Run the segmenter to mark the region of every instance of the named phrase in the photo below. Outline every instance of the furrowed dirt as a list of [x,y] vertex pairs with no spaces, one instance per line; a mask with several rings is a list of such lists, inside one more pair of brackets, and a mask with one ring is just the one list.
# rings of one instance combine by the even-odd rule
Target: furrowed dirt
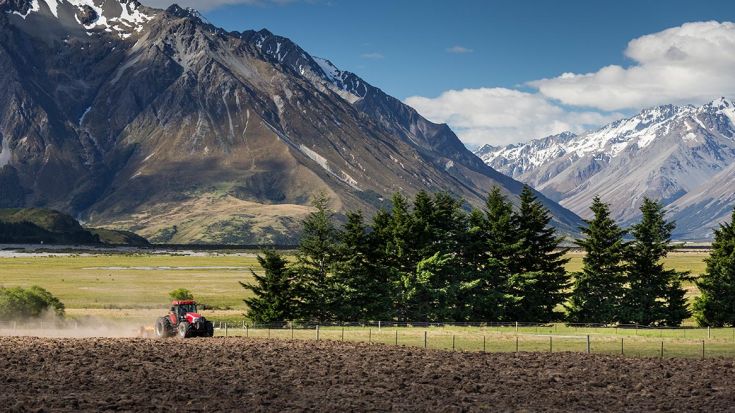
[[123,339],[62,339],[3,337],[0,342],[0,410],[35,411],[171,410],[188,411],[388,411],[703,411],[735,411],[735,371],[732,360],[634,359],[566,353],[491,354],[429,351],[419,349],[350,343],[287,341],[224,338],[183,340]]

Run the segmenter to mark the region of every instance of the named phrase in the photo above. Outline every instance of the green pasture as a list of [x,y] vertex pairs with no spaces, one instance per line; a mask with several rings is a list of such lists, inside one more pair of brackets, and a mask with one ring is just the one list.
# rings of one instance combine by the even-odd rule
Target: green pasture
[[288,328],[243,327],[241,323],[232,323],[227,330],[219,327],[215,334],[220,336],[312,341],[323,340],[374,343],[443,350],[501,352],[568,352],[587,353],[587,336],[590,344],[589,351],[593,354],[620,355],[631,357],[681,357],[692,358],[735,357],[735,329],[727,328],[706,330],[698,328],[670,329],[641,329],[570,327],[562,324],[534,327],[471,327],[376,327],[330,327]]
[[108,255],[24,256],[10,258],[0,258],[0,285],[7,287],[38,285],[50,291],[62,300],[68,309],[144,309],[165,307],[169,300],[168,292],[177,288],[186,288],[192,291],[196,298],[209,306],[221,309],[244,309],[243,299],[245,291],[237,282],[251,280],[251,269],[260,269],[254,256],[218,255],[199,256],[139,254],[133,255],[112,254]]
[[[220,310],[236,310],[237,315],[246,309],[242,301],[247,293],[237,282],[252,280],[250,269],[260,270],[254,254],[210,254],[198,256],[151,254],[79,254],[81,255],[47,256],[28,255],[0,258],[0,285],[8,287],[38,285],[50,291],[61,299],[68,309],[157,309],[165,307],[168,300],[168,292],[177,288],[186,288],[192,291],[199,301]],[[676,252],[667,258],[666,265],[698,275],[704,271],[705,252]],[[583,254],[571,252],[567,267],[570,272],[579,271]],[[696,288],[691,284],[689,296],[697,294]]]

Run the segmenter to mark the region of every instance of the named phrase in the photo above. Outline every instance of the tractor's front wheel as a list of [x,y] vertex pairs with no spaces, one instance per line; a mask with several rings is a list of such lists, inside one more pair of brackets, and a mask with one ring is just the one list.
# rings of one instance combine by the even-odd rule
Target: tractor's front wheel
[[178,326],[177,333],[178,331],[178,336],[181,338],[187,338],[192,337],[193,330],[190,324],[191,323],[189,323],[185,321],[181,321]]
[[156,321],[155,328],[156,337],[161,338],[168,338],[171,334],[171,328],[169,320],[165,317],[161,317]]

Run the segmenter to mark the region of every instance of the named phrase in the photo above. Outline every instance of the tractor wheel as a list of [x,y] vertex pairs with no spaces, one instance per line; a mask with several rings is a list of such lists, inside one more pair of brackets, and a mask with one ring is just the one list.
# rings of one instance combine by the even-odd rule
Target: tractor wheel
[[178,331],[178,336],[181,338],[187,338],[192,337],[193,330],[190,324],[191,323],[189,323],[185,321],[181,321],[178,326],[177,333]]
[[160,317],[156,322],[155,327],[155,331],[156,337],[161,338],[168,338],[171,334],[171,330],[170,321],[165,317]]
[[205,331],[203,335],[205,337],[213,337],[214,335],[214,330],[213,323],[210,321],[206,321],[205,324]]

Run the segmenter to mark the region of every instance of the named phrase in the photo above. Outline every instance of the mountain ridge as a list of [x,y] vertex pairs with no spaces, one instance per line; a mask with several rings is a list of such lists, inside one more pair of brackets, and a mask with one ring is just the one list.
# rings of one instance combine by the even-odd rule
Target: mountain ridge
[[[330,197],[335,210],[362,209],[369,213],[386,206],[392,192],[448,191],[478,206],[491,187],[498,184],[515,202],[523,184],[492,169],[466,149],[447,125],[432,124],[412,109],[352,73],[340,70],[326,60],[312,57],[292,41],[265,30],[229,32],[207,23],[198,13],[174,5],[165,10],[152,9],[132,0],[55,0],[55,14],[47,0],[0,0],[0,80],[9,87],[0,92],[0,138],[4,148],[0,154],[0,190],[8,194],[2,206],[45,206],[67,211],[97,226],[132,230],[156,242],[243,243],[294,243],[300,219],[310,211],[309,198],[320,191]],[[539,194],[554,215],[556,225],[568,232],[576,230],[580,218]]]
[[[726,193],[708,198],[709,191],[701,189],[717,176],[719,185],[734,191],[733,172],[729,167],[735,160],[735,105],[728,99],[721,97],[700,106],[663,105],[643,110],[634,116],[613,122],[595,131],[574,136],[568,134],[561,138],[553,136],[535,140],[528,143],[477,151],[486,163],[501,171],[529,184],[583,217],[589,216],[587,208],[595,195],[612,204],[615,218],[627,225],[639,218],[637,209],[644,196],[661,200],[670,210],[670,216],[680,222],[675,235],[683,239],[708,239],[715,227],[729,217]],[[691,208],[685,211],[691,204],[718,205],[708,218],[701,216],[701,212]],[[693,219],[687,213],[699,213],[701,218]],[[695,202],[693,193],[699,194]]]

